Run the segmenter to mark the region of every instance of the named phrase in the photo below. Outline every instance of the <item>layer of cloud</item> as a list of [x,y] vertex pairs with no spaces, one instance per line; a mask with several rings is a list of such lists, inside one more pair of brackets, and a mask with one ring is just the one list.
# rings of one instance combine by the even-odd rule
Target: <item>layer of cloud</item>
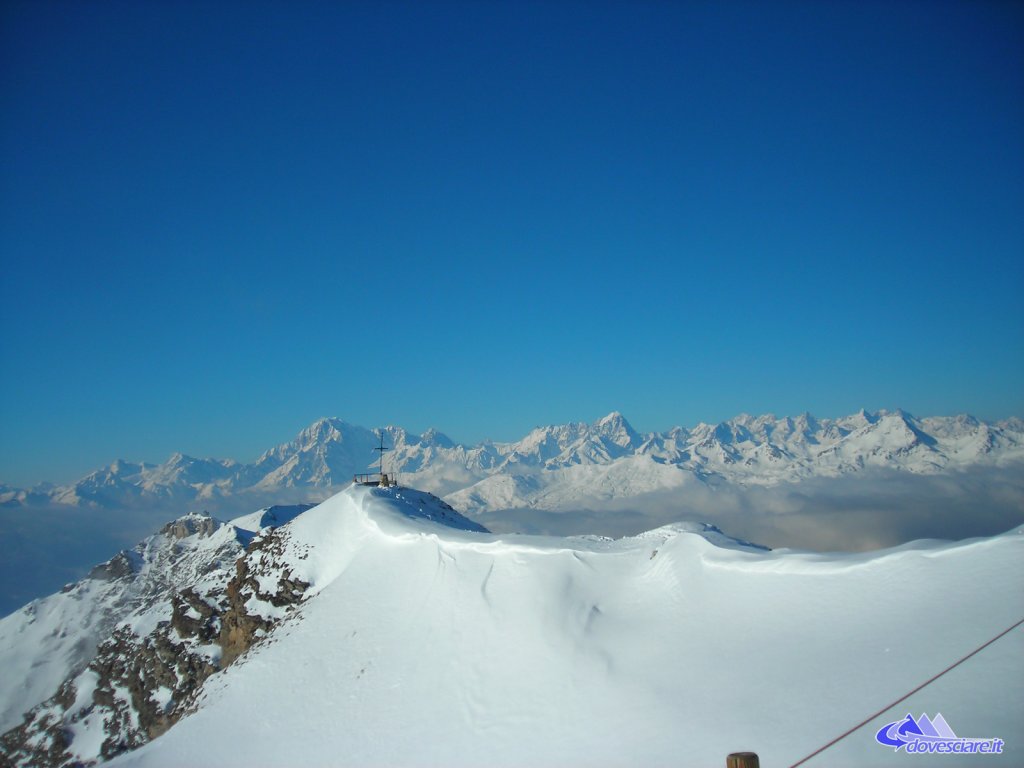
[[0,509],[0,592],[0,616],[7,614],[33,599],[50,594],[86,575],[93,565],[105,561],[122,549],[130,548],[175,516],[159,510],[122,512],[99,511],[61,507],[34,509]]
[[1024,474],[1017,468],[983,468],[943,475],[927,476],[889,470],[873,470],[836,478],[824,478],[766,488],[711,487],[693,482],[677,493],[655,493],[625,501],[589,505],[586,509],[555,511],[519,509],[486,514],[479,519],[494,531],[566,535],[593,533],[615,537],[631,535],[679,520],[711,522],[731,535],[771,546],[822,551],[865,551],[893,546],[917,539],[955,540],[999,534],[1024,523]]

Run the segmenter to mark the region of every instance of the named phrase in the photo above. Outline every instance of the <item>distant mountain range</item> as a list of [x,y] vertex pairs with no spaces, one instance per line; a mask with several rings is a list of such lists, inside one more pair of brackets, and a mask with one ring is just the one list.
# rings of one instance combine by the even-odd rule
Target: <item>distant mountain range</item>
[[[385,427],[385,471],[399,473],[402,482],[442,496],[457,509],[472,514],[511,508],[566,508],[590,500],[618,499],[682,487],[683,483],[767,485],[854,473],[873,466],[921,474],[1024,461],[1024,422],[1019,417],[992,423],[965,416],[917,418],[901,410],[862,412],[836,419],[818,419],[808,414],[792,417],[741,415],[724,422],[643,434],[637,431],[616,411],[595,422],[538,427],[518,441],[464,446],[433,429],[418,436],[396,426]],[[354,474],[373,470],[379,438],[374,431],[334,418],[322,418],[300,432],[294,440],[270,449],[249,465],[225,459],[199,459],[176,453],[160,465],[119,460],[67,486],[40,485],[28,490],[0,486],[0,506],[63,505],[109,509],[159,505],[195,505],[216,509],[273,501],[321,500],[331,488],[349,483]]]

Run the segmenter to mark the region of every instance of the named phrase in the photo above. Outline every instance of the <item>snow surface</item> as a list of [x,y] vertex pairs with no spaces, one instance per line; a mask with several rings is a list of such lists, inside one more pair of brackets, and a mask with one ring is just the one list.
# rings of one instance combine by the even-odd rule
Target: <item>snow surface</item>
[[[992,538],[955,543],[917,542],[879,553],[830,555],[758,550],[698,525],[669,526],[629,539],[500,536],[444,525],[442,511],[403,489],[350,488],[287,523],[283,556],[311,586],[298,613],[228,670],[209,679],[197,712],[145,747],[111,762],[117,766],[365,766],[722,765],[729,751],[756,750],[765,768],[793,763],[1024,617],[1024,528]],[[1000,736],[1006,754],[986,758],[983,764],[1018,765],[1024,762],[1024,630],[1018,629],[811,762],[810,766],[904,765],[923,762],[874,743],[876,729],[909,713],[941,714],[959,736]],[[970,758],[943,756],[942,765],[972,765]]]

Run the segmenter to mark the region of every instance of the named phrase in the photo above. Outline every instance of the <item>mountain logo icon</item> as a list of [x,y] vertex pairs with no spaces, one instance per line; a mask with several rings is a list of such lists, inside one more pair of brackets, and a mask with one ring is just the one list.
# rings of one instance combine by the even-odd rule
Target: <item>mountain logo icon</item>
[[883,746],[893,747],[897,752],[903,749],[908,753],[947,754],[1001,754],[1004,744],[1002,739],[989,737],[983,738],[961,738],[955,734],[940,712],[933,719],[923,712],[916,720],[909,712],[905,718],[887,724],[878,730],[875,736],[876,742]]

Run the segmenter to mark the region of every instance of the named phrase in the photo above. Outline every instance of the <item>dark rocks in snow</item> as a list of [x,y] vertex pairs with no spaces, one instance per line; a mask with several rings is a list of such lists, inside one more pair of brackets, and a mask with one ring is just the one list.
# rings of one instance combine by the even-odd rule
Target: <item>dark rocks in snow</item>
[[90,669],[98,675],[98,682],[93,693],[93,707],[108,712],[106,734],[101,750],[105,759],[137,747],[164,732],[185,713],[204,681],[219,669],[214,660],[188,643],[176,641],[166,623],[142,640],[126,629],[118,630],[113,638],[102,646]]
[[103,581],[107,581],[129,577],[136,571],[137,556],[133,557],[133,553],[126,551],[122,551],[106,562],[96,566],[89,572],[88,578]]
[[[260,602],[268,603],[276,608],[282,608],[299,603],[309,585],[298,579],[293,579],[291,570],[283,566],[280,560],[283,553],[281,534],[275,532],[252,540],[247,550],[247,557],[236,560],[236,575],[228,585],[226,592],[229,607],[224,616],[218,640],[223,653],[223,662],[226,666],[244,653],[261,636],[270,630],[275,621],[247,611],[247,606],[253,598]],[[265,563],[269,560],[269,570],[277,573],[277,591],[273,593],[262,593],[254,562]]]
[[[55,695],[26,714],[23,723],[0,737],[0,766],[59,768],[93,764],[136,748],[163,733],[192,709],[206,679],[235,661],[275,627],[290,608],[301,601],[309,585],[295,576],[283,561],[282,533],[273,531],[255,537],[235,564],[234,576],[210,568],[200,583],[175,591],[167,601],[167,618],[142,638],[127,625],[118,626],[98,648],[85,673],[67,679]],[[174,539],[210,535],[219,525],[210,518],[188,516],[166,526],[161,532]],[[99,754],[82,756],[75,750],[73,726],[84,724],[104,731]],[[110,579],[124,578],[132,573],[131,553],[123,553],[95,569],[91,578]],[[274,591],[264,591],[260,585],[274,584]],[[228,581],[216,582],[218,572]]]
[[178,519],[168,524],[161,529],[160,533],[174,539],[182,539],[193,535],[208,536],[217,529],[218,523],[213,518],[206,515],[199,515],[193,514]]
[[70,745],[69,735],[63,728],[59,727],[60,721],[52,715],[43,715],[38,725],[32,720],[27,719],[23,724],[9,731],[0,738],[0,766],[31,766],[39,768],[54,768],[67,765],[75,766],[67,750]]
[[189,587],[181,591],[172,598],[172,608],[171,625],[182,638],[195,638],[204,643],[208,644],[216,642],[220,627],[220,614],[216,607],[205,601],[193,588]]

